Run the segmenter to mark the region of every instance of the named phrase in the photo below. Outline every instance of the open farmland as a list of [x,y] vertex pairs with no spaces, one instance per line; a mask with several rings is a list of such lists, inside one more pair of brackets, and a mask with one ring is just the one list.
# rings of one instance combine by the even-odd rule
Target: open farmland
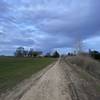
[[39,71],[54,61],[56,60],[52,58],[22,58],[6,57],[2,57],[4,58],[0,58],[0,95],[3,91],[4,92],[9,89],[10,89],[14,86],[21,82],[23,80],[30,77],[31,75]]
[[[21,59],[22,58],[15,60],[22,65],[15,67],[14,66],[14,69],[12,67],[8,67],[9,71],[10,74],[6,74],[8,73],[1,75],[7,75],[10,80],[4,81],[2,82],[4,82],[3,84],[7,87],[8,85],[9,88],[20,82],[20,81],[26,78],[27,78],[23,83],[23,80],[21,85],[20,83],[18,86],[7,92],[2,95],[1,96],[0,100],[100,100],[100,80],[96,77],[93,75],[96,73],[91,74],[90,72],[91,70],[88,71],[83,69],[80,65],[79,68],[77,65],[71,62],[71,60],[75,60],[73,58],[74,56],[70,58],[68,57],[62,58],[60,57],[55,63],[51,64],[50,63],[55,60],[54,59],[46,58],[39,58],[33,59],[27,58]],[[32,75],[35,72],[43,68],[45,69],[38,71],[40,72],[33,75],[33,76],[29,78],[28,77]],[[45,66],[47,65],[50,64],[50,66],[44,68],[44,67]],[[92,59],[90,59],[88,58],[89,62],[91,60],[95,61]],[[24,68],[22,62],[25,63]],[[9,59],[8,61],[4,64],[8,63]],[[14,84],[11,86],[12,82]],[[12,71],[12,73],[10,70],[14,70]],[[5,72],[5,69],[4,70],[3,72]],[[5,76],[5,77],[3,79],[7,77]],[[6,90],[5,89],[1,89],[4,90]],[[31,67],[26,67],[29,66]],[[95,66],[90,66],[93,67]],[[87,69],[86,66],[85,68]],[[11,64],[13,64],[12,62]],[[7,73],[8,71],[6,71]],[[87,66],[87,63],[86,64]],[[22,73],[19,73],[20,72]]]

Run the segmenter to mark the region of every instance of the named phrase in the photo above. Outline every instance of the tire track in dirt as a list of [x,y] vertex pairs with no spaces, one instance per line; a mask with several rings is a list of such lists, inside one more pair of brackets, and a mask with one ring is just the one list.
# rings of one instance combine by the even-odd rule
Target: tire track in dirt
[[75,72],[75,70],[71,68],[73,67],[69,66],[62,58],[62,60],[61,63],[62,61],[61,66],[62,66],[64,71],[62,72],[65,72],[66,76],[66,78],[69,82],[69,86],[68,84],[70,92],[70,93],[72,100],[89,100],[87,95],[84,91],[82,87],[82,83],[83,84],[81,79],[79,78],[79,74]]
[[78,94],[77,90],[73,81],[71,77],[71,69],[68,68],[70,67],[66,64],[65,63],[63,60],[64,59],[61,59],[60,64],[60,66],[62,66],[63,73],[65,74],[65,78],[67,79],[69,89],[71,97],[72,100],[80,100]]

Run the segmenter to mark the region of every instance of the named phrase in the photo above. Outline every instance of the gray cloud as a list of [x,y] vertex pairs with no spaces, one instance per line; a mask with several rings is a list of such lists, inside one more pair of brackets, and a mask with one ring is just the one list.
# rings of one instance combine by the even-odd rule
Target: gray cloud
[[4,0],[0,0],[0,13],[2,13],[2,14],[8,11],[9,10],[9,6]]
[[[91,0],[83,0],[85,1],[74,0],[76,1],[72,0],[69,4],[67,8],[64,1],[61,2],[57,0],[54,2],[52,1],[48,3],[48,2],[40,4],[42,3],[41,2],[37,1],[38,3],[34,2],[38,5],[32,8],[31,6],[28,10],[25,9],[23,10],[24,14],[22,17],[23,21],[27,20],[31,22],[40,30],[47,33],[48,34],[63,35],[71,37],[74,35],[74,38],[80,35],[84,38],[87,38],[97,33],[98,33],[100,24],[99,21],[100,15],[98,14],[99,6],[100,2],[98,1],[95,2],[94,0],[90,1]],[[58,8],[57,4],[60,4]],[[67,2],[68,4],[68,1]],[[25,10],[27,11],[24,11]]]
[[[58,0],[19,0],[21,1],[15,0],[1,0],[0,3],[0,44],[2,44],[2,50],[7,48],[9,44],[10,48],[10,49],[19,45],[19,46],[23,46],[30,47],[48,49],[61,48],[66,47],[71,48],[77,39],[81,38],[82,41],[98,36],[100,36],[100,16],[99,12],[100,6],[100,1],[98,0],[62,0],[64,1]],[[4,42],[3,37],[5,37],[5,41]],[[4,36],[1,35],[4,34]]]

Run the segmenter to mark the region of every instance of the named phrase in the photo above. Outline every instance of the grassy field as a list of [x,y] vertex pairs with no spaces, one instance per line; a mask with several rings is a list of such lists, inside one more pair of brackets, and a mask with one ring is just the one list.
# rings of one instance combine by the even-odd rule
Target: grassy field
[[5,58],[0,58],[0,94],[4,92],[8,89],[10,89],[14,86],[16,85],[23,80],[29,77],[33,74],[37,72],[45,67],[54,61],[56,60],[52,58],[20,58],[6,57],[7,58],[3,57]]

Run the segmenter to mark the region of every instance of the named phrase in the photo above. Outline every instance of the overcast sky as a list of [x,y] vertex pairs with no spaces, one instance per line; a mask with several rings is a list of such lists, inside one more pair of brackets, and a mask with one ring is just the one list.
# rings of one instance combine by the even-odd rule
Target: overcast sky
[[26,48],[30,48],[31,47],[37,49],[41,49],[45,51],[48,50],[52,50],[56,48],[61,48],[62,51],[64,47],[67,51],[69,48],[69,50],[73,48],[77,40],[81,39],[82,42],[83,40],[84,46],[87,50],[88,48],[100,50],[100,0],[0,0],[0,54],[12,54],[17,47],[22,46]]

